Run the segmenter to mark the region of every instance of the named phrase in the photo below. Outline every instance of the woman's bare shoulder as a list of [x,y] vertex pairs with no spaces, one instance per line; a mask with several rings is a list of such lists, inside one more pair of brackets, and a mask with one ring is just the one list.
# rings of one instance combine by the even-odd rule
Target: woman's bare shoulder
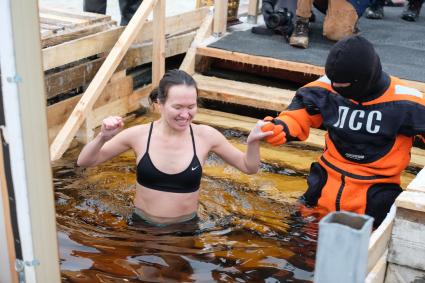
[[196,132],[200,135],[208,135],[213,134],[219,132],[216,129],[208,125],[200,124],[192,124],[192,126],[195,132]]
[[120,133],[123,137],[127,138],[138,137],[143,137],[143,136],[148,134],[150,126],[150,124],[140,124],[142,125],[137,125],[129,127],[125,129]]
[[213,142],[218,139],[220,139],[225,136],[223,136],[217,129],[208,125],[198,124],[192,124],[195,134],[197,134],[200,138]]

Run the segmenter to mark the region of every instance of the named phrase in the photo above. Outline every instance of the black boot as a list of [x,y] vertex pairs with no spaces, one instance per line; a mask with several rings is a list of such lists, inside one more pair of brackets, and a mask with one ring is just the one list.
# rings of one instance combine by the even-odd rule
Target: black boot
[[369,19],[383,19],[384,15],[384,9],[385,1],[381,0],[376,0],[372,2],[371,6],[366,9],[365,13],[365,17]]
[[409,0],[407,5],[407,9],[402,12],[401,18],[404,20],[414,22],[419,15],[421,7],[424,1],[425,0]]
[[294,29],[291,36],[289,40],[289,44],[294,47],[307,48],[309,43],[309,18],[307,18],[297,17],[295,24]]

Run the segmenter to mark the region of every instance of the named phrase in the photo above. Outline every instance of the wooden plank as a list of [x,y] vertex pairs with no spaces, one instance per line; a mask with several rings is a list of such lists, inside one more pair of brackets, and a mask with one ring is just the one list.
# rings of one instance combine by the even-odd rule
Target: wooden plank
[[[104,62],[105,58],[99,58],[64,70],[60,72],[50,74],[46,76],[46,95],[48,99],[57,95],[88,84],[93,78],[103,62]],[[152,43],[147,43],[143,45],[129,49],[119,66],[117,67],[117,71],[123,70],[151,62],[152,58]],[[179,54],[185,53],[194,37],[195,33],[191,32],[192,33],[183,34],[179,36],[175,36],[167,39],[166,42],[165,56],[170,57]]]
[[399,195],[399,196],[396,200],[397,207],[403,208],[411,210],[420,212],[425,213],[425,199],[425,194],[421,192],[410,191],[406,191]]
[[195,63],[196,49],[200,42],[211,35],[212,33],[212,29],[213,15],[214,14],[210,13],[206,15],[206,16],[198,30],[194,39],[183,60],[182,64],[180,66],[180,70],[183,70],[192,75],[195,71]]
[[[425,251],[425,218],[424,205],[425,196],[418,196],[424,193],[409,192],[405,191],[396,199],[396,204],[400,205],[400,199],[406,199],[406,196],[413,197],[417,197],[405,209],[406,205],[401,206],[397,206],[397,211],[393,229],[389,252],[388,261],[395,264],[402,265],[421,270],[425,272],[425,263],[424,259]],[[423,204],[419,204],[420,208],[414,206],[418,202],[417,198],[421,198]]]
[[65,27],[58,25],[42,23],[41,22],[40,26],[42,29],[52,31],[52,35],[53,34],[60,31],[65,29]]
[[85,20],[88,24],[91,24],[97,22],[107,21],[111,21],[111,16],[94,13],[80,11],[74,10],[54,8],[41,5],[39,9],[39,12],[45,14],[53,14],[53,15],[70,17],[72,18]]
[[[108,103],[125,97],[132,93],[133,81],[132,77],[128,76],[117,81],[108,83],[107,86],[99,98],[94,105],[93,108],[97,108],[103,106]],[[81,94],[74,97],[64,100],[52,105],[48,106],[47,111],[48,123],[48,127],[51,128],[55,126],[64,124],[74,108],[83,95]]]
[[[48,107],[48,111],[49,121],[51,121],[49,128],[49,141],[51,142],[58,133],[63,126],[65,121],[62,116],[70,113],[69,109],[73,109],[78,102],[81,96],[71,98],[50,106]],[[133,92],[128,96],[114,96],[113,99],[114,107],[118,107],[120,109],[126,109],[128,111],[119,115],[124,115],[136,110],[140,108],[140,100],[148,96],[151,90],[151,85],[138,89]],[[102,119],[109,115],[103,111],[106,108],[101,108],[106,105],[101,99],[94,105],[93,112],[100,108],[104,115]],[[96,127],[100,125],[95,123],[97,121],[93,120],[91,126]],[[97,117],[101,117],[99,113],[96,113]]]
[[[178,34],[195,30],[199,28],[203,20],[209,11],[208,7],[204,7],[195,10],[183,13],[166,18],[165,30],[165,34],[169,37]],[[153,21],[148,21],[145,25],[135,40],[133,44],[140,44],[152,40],[153,30]]]
[[[13,171],[13,178],[18,214],[20,237],[24,261],[38,260],[39,265],[25,264],[25,282],[60,282],[59,256],[55,214],[55,205],[51,165],[49,161],[48,138],[48,131],[46,119],[46,104],[44,90],[44,75],[42,71],[42,65],[38,8],[38,0],[14,0],[9,2],[10,30],[14,32],[10,39],[2,38],[2,48],[12,50],[14,57],[5,59],[2,52],[2,75],[6,77],[18,74],[21,79],[18,84],[8,83],[9,87],[3,99],[5,109],[9,110],[6,116],[6,123],[10,140]],[[3,68],[6,65],[13,62],[13,71],[9,68]],[[18,97],[18,103],[9,103],[14,97]],[[9,89],[12,84],[14,90]],[[4,20],[4,12],[1,16]],[[10,120],[14,120],[12,124]]]
[[390,263],[389,262],[388,267],[386,274],[385,283],[421,283],[425,282],[425,273],[424,271],[415,269],[405,266]]
[[62,30],[48,36],[42,36],[42,48],[44,48],[62,43],[86,36],[103,31],[109,29],[113,26],[115,26],[115,22],[111,21],[112,22],[103,22],[92,24],[94,25],[78,27],[74,29],[66,29],[62,28]]
[[165,72],[165,0],[158,0],[154,8],[153,15],[153,19],[155,23],[153,30],[153,43],[152,66],[152,85],[155,87],[159,85],[159,82],[163,76]]
[[372,234],[370,238],[368,252],[368,266],[367,270],[369,274],[372,270],[377,264],[380,259],[385,253],[386,250],[388,250],[390,240],[393,227],[394,220],[396,213],[396,207],[394,204],[384,220],[381,224]]
[[42,50],[43,56],[43,66],[44,70],[48,70],[60,66],[94,55],[102,53],[111,50],[111,49],[117,41],[124,28],[122,27],[117,27],[110,30],[105,31],[68,42],[49,47]]
[[46,13],[40,12],[39,14],[41,23],[42,22],[56,22],[62,24],[82,24],[87,23],[87,20],[85,19],[81,19],[73,17],[61,15],[57,15],[50,13]]
[[223,59],[232,61],[236,61],[242,63],[275,68],[279,69],[283,69],[293,71],[318,75],[324,75],[324,68],[320,66],[316,66],[308,64],[296,62],[288,61],[281,60],[269,57],[256,56],[237,52],[214,48],[201,46],[197,48],[197,54],[200,55],[210,57]]
[[296,92],[288,90],[241,82],[213,77],[209,77],[195,74],[194,77],[197,82],[200,93],[199,92],[200,97],[205,98],[249,106],[257,108],[270,109],[270,110],[281,111],[287,108],[293,97]]
[[256,24],[257,23],[258,7],[259,1],[257,0],[249,0],[248,9],[248,23],[252,24]]
[[45,76],[46,94],[46,98],[49,99],[57,95],[88,84],[92,79],[106,58],[99,58],[94,60],[72,67],[60,72],[54,73],[49,74]]
[[[208,47],[204,46],[199,46],[197,49],[197,54],[199,55],[216,58],[242,63],[274,68],[287,70],[297,72],[320,76],[324,75],[324,67],[303,63],[293,61],[281,60],[275,58],[258,56],[254,55],[246,54],[238,52],[215,48]],[[421,91],[421,92],[425,92],[425,82],[421,82],[406,80],[402,80],[407,84]]]
[[387,258],[388,250],[385,250],[384,254],[380,257],[376,264],[373,268],[368,274],[365,280],[365,283],[384,283],[386,270],[387,266]]
[[92,107],[123,57],[131,44],[142,27],[146,19],[156,2],[156,0],[147,0],[142,2],[136,13],[122,34],[104,62],[81,99],[63,127],[51,145],[51,160],[53,161],[59,159],[68,147],[71,142],[73,137],[84,120],[85,117]]
[[[142,45],[137,45],[137,48],[133,48],[129,50],[119,66],[118,65],[118,70],[130,68],[136,66],[147,63],[152,61],[152,42],[149,42]],[[171,37],[166,39],[165,57],[168,57],[176,55],[185,53],[188,49],[195,35],[195,32],[191,32]]]
[[226,32],[227,22],[227,18],[228,0],[215,0],[214,3],[214,14],[213,31],[213,35],[218,37],[222,36]]
[[[60,66],[85,58],[108,51],[113,47],[123,30],[123,27],[117,27],[110,30],[91,35],[78,39],[43,49],[43,62],[44,70],[51,69]],[[195,11],[167,18],[166,27],[166,33],[175,34],[187,31],[199,27],[202,15],[204,15],[208,11],[204,8]],[[152,40],[153,26],[152,21],[146,23],[141,32],[137,37],[137,43],[140,43]]]

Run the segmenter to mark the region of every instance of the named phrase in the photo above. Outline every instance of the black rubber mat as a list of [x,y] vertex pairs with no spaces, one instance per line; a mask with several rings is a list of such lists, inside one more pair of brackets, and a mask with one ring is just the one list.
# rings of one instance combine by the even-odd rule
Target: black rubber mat
[[[407,22],[399,18],[403,8],[389,7],[385,7],[384,12],[386,17],[382,20],[370,20],[362,17],[359,22],[359,27],[362,35],[374,43],[376,49],[380,56],[384,71],[392,75],[409,80],[425,82],[425,10],[416,22]],[[310,39],[310,44],[308,49],[300,49],[291,47],[282,36],[278,35],[273,36],[253,34],[250,30],[244,31],[236,31],[226,36],[209,46],[211,47],[262,56],[323,66],[325,62],[329,49],[333,43],[322,36],[322,28],[323,16],[316,9],[316,22],[311,24]]]

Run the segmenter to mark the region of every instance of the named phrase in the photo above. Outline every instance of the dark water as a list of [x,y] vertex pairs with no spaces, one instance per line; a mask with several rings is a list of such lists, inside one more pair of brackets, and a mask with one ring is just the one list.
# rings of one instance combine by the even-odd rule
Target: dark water
[[74,165],[80,149],[76,148],[67,153],[65,157],[54,165],[54,177],[62,282],[312,282],[317,235],[317,221],[314,216],[302,217],[296,200],[302,193],[305,187],[305,177],[294,172],[275,173],[272,167],[265,165],[259,175],[247,176],[226,165],[212,154],[204,168],[205,174],[202,180],[198,223],[165,228],[153,227],[141,224],[132,219],[132,200],[135,189],[135,159],[130,152],[94,168],[82,169]]

